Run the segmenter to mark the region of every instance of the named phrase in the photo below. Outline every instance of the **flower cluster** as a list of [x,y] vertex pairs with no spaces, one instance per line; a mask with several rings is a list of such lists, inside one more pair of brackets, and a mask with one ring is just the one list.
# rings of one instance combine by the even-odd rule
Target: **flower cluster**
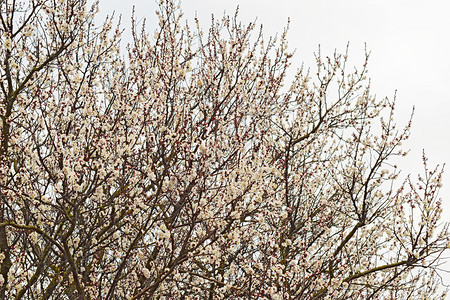
[[437,293],[439,258],[450,242],[447,227],[440,225],[441,203],[438,194],[443,170],[428,168],[424,157],[425,172],[416,183],[410,178],[397,185],[399,172],[389,159],[406,154],[399,148],[409,134],[410,124],[398,129],[393,121],[394,101],[376,99],[370,93],[370,82],[366,79],[368,54],[360,71],[347,72],[347,53],[316,57],[317,72],[299,70],[290,84],[285,82],[292,55],[288,50],[286,30],[278,39],[265,40],[261,32],[255,32],[255,24],[242,25],[235,17],[213,18],[210,29],[204,32],[196,19],[193,28],[185,24],[175,0],[161,0],[157,14],[160,26],[149,36],[145,27],[132,26],[133,41],[124,57],[120,50],[121,29],[109,17],[100,28],[93,24],[97,6],[88,7],[85,0],[49,1],[0,2],[0,299],[132,299],[335,299],[433,297]]

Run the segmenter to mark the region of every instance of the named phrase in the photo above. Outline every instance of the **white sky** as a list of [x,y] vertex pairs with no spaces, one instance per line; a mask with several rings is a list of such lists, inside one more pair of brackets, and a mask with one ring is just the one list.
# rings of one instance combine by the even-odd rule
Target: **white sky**
[[[369,64],[369,75],[372,79],[372,92],[379,97],[391,97],[397,89],[397,124],[405,124],[409,117],[412,107],[416,108],[414,117],[411,137],[403,146],[411,151],[407,158],[399,161],[398,165],[404,170],[404,174],[422,172],[421,154],[424,148],[430,165],[436,164],[449,163],[448,151],[450,144],[450,44],[450,1],[386,0],[341,0],[337,1],[315,0],[183,0],[181,6],[186,18],[191,20],[197,15],[204,29],[209,28],[212,12],[219,18],[225,11],[229,14],[234,14],[236,8],[239,4],[240,20],[247,22],[257,20],[257,24],[263,24],[265,37],[281,32],[287,23],[287,18],[291,20],[288,38],[290,49],[296,49],[293,70],[304,61],[306,67],[314,68],[313,54],[320,43],[322,54],[331,55],[335,49],[342,53],[350,41],[350,57],[355,66],[360,67],[364,53],[364,42],[371,53]],[[149,25],[154,24],[156,5],[155,0],[100,0],[100,17],[116,12],[123,15],[122,21],[123,27],[127,29],[125,36],[129,34],[131,9],[135,4],[137,18],[146,17]],[[448,165],[441,192],[444,205],[443,221],[450,222],[450,170]],[[444,281],[450,285],[450,273]],[[450,270],[450,263],[446,268]]]

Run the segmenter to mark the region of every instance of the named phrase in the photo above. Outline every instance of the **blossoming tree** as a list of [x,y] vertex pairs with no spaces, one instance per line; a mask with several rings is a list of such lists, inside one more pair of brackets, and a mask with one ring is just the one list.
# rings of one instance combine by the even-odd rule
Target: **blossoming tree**
[[291,83],[284,82],[292,54],[287,49],[286,34],[265,41],[253,24],[241,25],[234,16],[212,21],[211,27],[204,33],[199,26],[186,26],[173,0],[162,0],[158,10],[159,26],[152,35],[132,24],[133,42],[127,47],[127,57],[120,54],[120,30],[109,17],[100,28],[93,23],[97,5],[89,7],[81,0],[49,1],[0,1],[0,299],[345,299],[376,298],[403,299],[422,296],[431,299],[440,283],[437,270],[449,241],[446,225],[440,223],[441,205],[438,195],[442,170],[428,167],[424,156],[424,173],[416,179],[400,179],[393,158],[405,154],[399,147],[408,136],[410,124],[398,130],[393,121],[394,101],[374,99],[370,93],[365,62],[359,71],[347,72],[347,55],[317,56],[317,72],[299,70]]

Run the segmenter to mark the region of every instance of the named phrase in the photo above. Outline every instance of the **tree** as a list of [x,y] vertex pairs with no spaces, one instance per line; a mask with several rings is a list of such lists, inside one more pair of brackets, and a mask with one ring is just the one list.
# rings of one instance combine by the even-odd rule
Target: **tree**
[[438,266],[450,240],[446,224],[440,224],[441,202],[438,198],[442,169],[429,169],[424,155],[425,172],[416,182],[409,177],[402,183],[392,159],[405,153],[399,146],[409,136],[410,124],[398,130],[393,121],[394,101],[372,97],[366,69],[368,54],[361,70],[349,72],[345,67],[348,55],[317,56],[317,73],[300,69],[287,88],[283,87],[292,54],[287,49],[286,33],[264,42],[261,30],[252,36],[256,24],[242,25],[235,16],[215,20],[204,34],[197,20],[193,28],[183,24],[180,10],[172,0],[162,0],[157,13],[160,25],[152,36],[132,23],[133,40],[124,58],[120,52],[121,29],[109,17],[101,27],[93,25],[97,6],[87,7],[85,0],[57,1],[0,1],[0,118],[0,220],[0,299],[245,299],[341,299],[378,298],[401,299],[434,296],[439,282]]

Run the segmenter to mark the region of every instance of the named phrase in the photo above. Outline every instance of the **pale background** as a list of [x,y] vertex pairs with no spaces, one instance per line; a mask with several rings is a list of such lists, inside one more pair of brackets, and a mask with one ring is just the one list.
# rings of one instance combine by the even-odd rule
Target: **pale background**
[[[426,1],[380,0],[342,0],[338,1],[312,0],[231,0],[227,1],[213,0],[183,0],[181,6],[186,18],[191,21],[197,15],[203,28],[209,28],[212,13],[219,18],[225,13],[233,15],[238,4],[240,19],[244,22],[256,21],[264,26],[264,36],[268,37],[282,31],[290,17],[290,29],[288,37],[290,50],[296,49],[294,60],[293,71],[304,62],[306,67],[314,67],[314,54],[320,43],[322,54],[331,55],[335,49],[341,52],[345,51],[346,45],[350,42],[349,58],[354,66],[360,66],[363,60],[365,42],[371,54],[369,65],[369,75],[372,79],[372,92],[379,97],[392,97],[397,89],[397,120],[399,125],[407,122],[413,106],[415,110],[411,137],[403,146],[411,151],[407,157],[398,161],[398,165],[404,170],[403,175],[410,173],[415,174],[422,171],[421,156],[423,148],[428,157],[430,165],[449,163],[448,151],[450,143],[450,1],[430,0]],[[123,42],[129,42],[130,18],[133,4],[136,8],[137,21],[146,16],[150,32],[154,28],[156,4],[155,0],[100,0],[99,25],[106,14],[111,14],[114,10],[117,15],[122,14],[122,27],[126,29]],[[450,222],[450,176],[448,171],[444,177],[441,195],[444,205],[443,222]],[[450,285],[450,274],[443,273],[445,283]],[[450,271],[450,262],[443,267]]]

